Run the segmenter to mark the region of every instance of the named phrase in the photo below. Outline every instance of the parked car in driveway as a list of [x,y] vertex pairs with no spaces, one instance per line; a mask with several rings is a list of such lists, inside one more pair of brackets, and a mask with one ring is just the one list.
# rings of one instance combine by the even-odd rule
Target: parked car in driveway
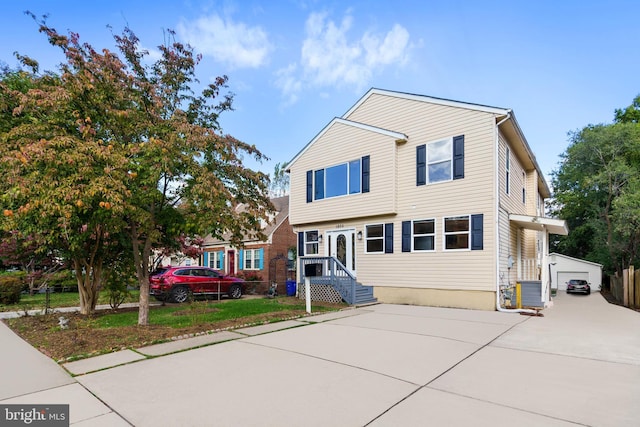
[[572,279],[567,282],[567,288],[566,293],[581,293],[589,295],[591,290],[590,285],[586,280]]
[[154,296],[157,300],[181,303],[186,301],[192,296],[226,295],[235,299],[240,298],[245,291],[245,281],[239,278],[224,275],[209,267],[192,266],[188,267],[183,266],[179,267],[169,267],[156,270],[150,277],[150,295]]

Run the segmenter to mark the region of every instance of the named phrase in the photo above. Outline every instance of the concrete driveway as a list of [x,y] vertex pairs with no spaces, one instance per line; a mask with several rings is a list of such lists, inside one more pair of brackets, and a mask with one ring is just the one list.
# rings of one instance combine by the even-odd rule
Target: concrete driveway
[[[75,377],[78,383],[100,399],[120,420],[138,426],[249,426],[439,426],[511,426],[570,425],[621,426],[638,425],[636,402],[640,389],[640,313],[610,305],[598,294],[579,296],[561,294],[555,300],[555,306],[544,311],[544,317],[531,317],[504,313],[384,304],[286,322],[287,330],[261,334],[259,328],[247,328],[225,336],[229,341],[164,356],[154,357]],[[98,419],[83,421],[81,425],[101,425]]]

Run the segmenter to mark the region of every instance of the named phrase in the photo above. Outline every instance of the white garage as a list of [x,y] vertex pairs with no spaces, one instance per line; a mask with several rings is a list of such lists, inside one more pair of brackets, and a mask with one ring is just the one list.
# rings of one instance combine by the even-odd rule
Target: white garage
[[556,253],[549,254],[551,283],[551,288],[561,291],[566,290],[566,282],[571,279],[578,279],[585,280],[590,283],[592,291],[599,291],[602,281],[602,265]]

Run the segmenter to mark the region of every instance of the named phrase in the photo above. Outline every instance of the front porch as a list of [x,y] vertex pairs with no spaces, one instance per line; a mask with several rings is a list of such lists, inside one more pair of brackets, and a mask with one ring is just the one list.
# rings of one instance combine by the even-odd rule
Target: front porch
[[305,280],[308,278],[311,286],[311,294],[312,300],[319,300],[331,302],[345,302],[351,305],[357,305],[377,302],[377,300],[373,295],[373,287],[369,286],[364,286],[358,282],[355,276],[339,261],[334,257],[306,256],[299,258],[299,296],[304,297]]

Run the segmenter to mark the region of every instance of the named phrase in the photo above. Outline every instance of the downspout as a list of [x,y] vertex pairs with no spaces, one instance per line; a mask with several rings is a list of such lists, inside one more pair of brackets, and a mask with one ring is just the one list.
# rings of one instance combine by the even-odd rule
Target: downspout
[[499,159],[499,126],[511,118],[511,114],[509,111],[506,117],[501,120],[496,124],[495,131],[496,135],[495,142],[495,154],[494,169],[496,174],[495,199],[496,203],[495,218],[496,258],[496,308],[498,312],[517,313],[522,313],[537,314],[536,311],[528,309],[508,309],[501,307],[500,302],[500,192]]

